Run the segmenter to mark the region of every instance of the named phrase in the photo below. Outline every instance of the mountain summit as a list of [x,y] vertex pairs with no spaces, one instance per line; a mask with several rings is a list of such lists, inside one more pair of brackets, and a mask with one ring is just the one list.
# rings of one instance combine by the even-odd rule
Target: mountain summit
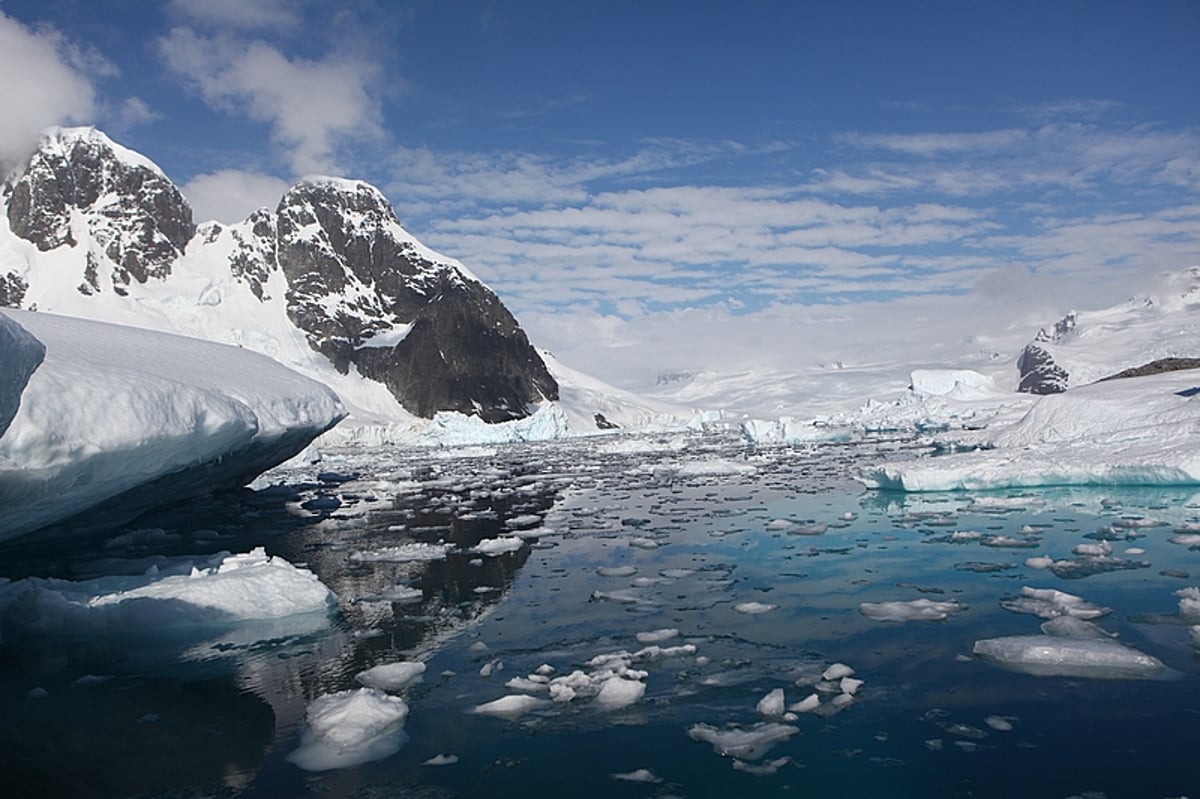
[[0,306],[49,311],[158,329],[240,345],[266,354],[334,386],[352,405],[387,417],[397,404],[414,416],[430,418],[439,411],[460,411],[491,423],[524,418],[539,401],[558,399],[558,385],[520,327],[495,294],[460,264],[425,248],[403,228],[380,190],[364,182],[324,177],[304,178],[285,194],[274,211],[264,207],[237,225],[193,224],[191,210],[181,193],[152,161],[119,145],[94,128],[59,128],[46,132],[34,153],[3,184],[4,220],[0,224]]

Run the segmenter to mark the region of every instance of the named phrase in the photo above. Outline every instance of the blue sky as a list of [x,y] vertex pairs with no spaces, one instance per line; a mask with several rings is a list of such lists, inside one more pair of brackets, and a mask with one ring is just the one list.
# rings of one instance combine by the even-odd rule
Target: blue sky
[[1068,308],[1121,300],[1159,273],[1200,263],[1200,47],[1200,4],[1191,2],[819,3],[797,2],[284,2],[88,0],[0,1],[0,103],[10,112],[0,126],[0,157],[11,161],[46,124],[91,123],[155,160],[184,189],[201,217],[235,221],[260,204],[272,205],[293,179],[316,171],[366,179],[384,189],[408,228],[428,245],[462,260],[500,293],[535,339],[580,367],[633,386],[666,369],[755,365],[777,368],[836,358],[898,340],[917,350],[952,338],[960,348],[995,346],[978,331],[1003,324],[1019,338]]

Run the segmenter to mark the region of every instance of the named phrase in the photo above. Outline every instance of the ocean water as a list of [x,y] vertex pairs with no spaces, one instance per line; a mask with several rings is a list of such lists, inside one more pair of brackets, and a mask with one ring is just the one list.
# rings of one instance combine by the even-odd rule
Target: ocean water
[[[155,557],[262,547],[314,572],[339,596],[330,624],[289,621],[241,630],[210,627],[90,629],[48,635],[21,625],[20,607],[0,616],[0,767],[9,795],[91,797],[759,796],[1167,797],[1200,794],[1192,756],[1200,726],[1200,668],[1175,591],[1200,584],[1200,551],[1170,539],[1200,518],[1200,498],[1190,489],[1115,488],[909,495],[865,490],[850,478],[857,464],[914,451],[912,442],[880,441],[756,452],[735,441],[696,435],[458,451],[380,450],[328,453],[321,464],[276,471],[277,488],[198,501],[142,519],[103,538],[42,551],[11,548],[0,560],[0,575],[79,579],[143,569]],[[1112,611],[1095,621],[1105,633],[1164,664],[1147,679],[1035,676],[975,656],[976,640],[1039,634],[1043,618],[1014,611],[1024,588],[1057,589]],[[424,679],[401,694],[410,709],[398,752],[345,769],[307,772],[286,759],[299,745],[311,701],[357,686],[356,673],[401,659],[425,662]],[[570,702],[542,701],[513,719],[477,714],[473,708],[522,691],[505,686],[510,679],[598,672],[596,657],[621,652],[645,691],[636,702],[610,709],[585,692]],[[878,603],[923,601],[945,612],[944,620],[881,621],[868,614]],[[390,546],[451,544],[444,560],[393,562],[370,559]],[[789,706],[817,692],[817,711],[764,717],[757,705],[778,688]],[[850,666],[862,686],[839,700],[840,686],[816,684],[835,662]],[[711,744],[737,730],[767,740],[749,749]],[[515,533],[523,540],[496,554],[470,550]],[[1105,546],[1103,558],[1071,551]]]

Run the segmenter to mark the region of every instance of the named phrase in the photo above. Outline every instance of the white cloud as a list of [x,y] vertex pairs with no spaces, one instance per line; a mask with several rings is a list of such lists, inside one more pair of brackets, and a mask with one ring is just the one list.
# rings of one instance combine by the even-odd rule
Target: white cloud
[[294,6],[283,0],[186,0],[171,0],[169,5],[172,10],[200,24],[244,30],[268,29],[279,30],[290,30],[299,26],[300,19]]
[[261,207],[275,208],[283,194],[289,189],[289,183],[277,177],[253,172],[234,170],[222,170],[214,173],[198,175],[180,188],[191,206],[197,221],[216,220],[225,223],[239,222]]
[[90,121],[95,110],[95,91],[89,75],[79,66],[88,57],[68,43],[55,31],[48,29],[32,30],[0,12],[0,172],[6,172],[33,148],[42,130],[55,124]]
[[159,49],[168,66],[196,88],[210,106],[268,124],[275,142],[284,149],[284,159],[296,175],[319,172],[340,173],[345,171],[339,160],[339,149],[348,142],[382,137],[380,102],[374,92],[380,72],[374,63],[335,53],[320,60],[287,57],[277,48],[261,40],[247,42],[224,34],[202,35],[187,28],[176,28],[159,41]]
[[139,126],[148,124],[161,119],[162,115],[153,109],[141,98],[134,96],[125,99],[110,116],[110,124],[114,132],[120,134]]

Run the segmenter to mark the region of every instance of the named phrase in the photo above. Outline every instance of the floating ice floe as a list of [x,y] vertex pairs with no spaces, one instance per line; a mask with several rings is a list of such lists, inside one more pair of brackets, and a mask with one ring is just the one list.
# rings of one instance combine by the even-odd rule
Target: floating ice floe
[[777,609],[779,605],[762,603],[754,601],[736,604],[734,608],[737,612],[749,615],[755,615],[762,614]]
[[1084,639],[1066,638],[1043,635],[1030,635],[978,640],[973,649],[975,654],[988,661],[1013,670],[1037,676],[1058,676],[1100,679],[1149,679],[1162,675],[1166,670],[1164,664],[1155,657],[1107,639]]
[[441,753],[422,762],[422,765],[429,766],[447,766],[459,763],[459,756],[452,754]]
[[657,630],[637,633],[636,638],[640,644],[655,644],[675,638],[681,633],[677,628],[663,628]]
[[535,697],[523,694],[515,694],[506,696],[496,700],[476,706],[472,712],[479,715],[491,716],[509,719],[515,719],[535,708],[546,704],[546,701]]
[[759,701],[756,708],[758,713],[762,716],[769,718],[775,718],[780,717],[784,714],[786,706],[785,694],[783,688],[776,688],[771,691]]
[[1099,618],[1110,613],[1111,609],[1095,605],[1078,596],[1053,589],[1038,589],[1026,586],[1022,588],[1020,597],[1003,600],[1000,605],[1011,612],[1030,614],[1045,619],[1050,619],[1062,616],[1071,616],[1085,620]]
[[510,536],[483,540],[477,545],[469,550],[470,552],[484,555],[488,557],[494,557],[518,551],[525,543],[522,538],[515,536]]
[[787,740],[800,731],[796,726],[770,722],[757,724],[747,728],[735,727],[721,729],[705,724],[694,724],[688,731],[689,737],[696,741],[709,743],[718,755],[732,757],[746,761],[758,761],[778,743]]
[[1183,619],[1191,621],[1200,621],[1200,587],[1188,587],[1174,592],[1174,595],[1179,597],[1179,614]]
[[955,600],[940,602],[921,598],[910,601],[891,601],[875,603],[864,602],[860,604],[859,611],[863,615],[878,621],[905,622],[910,621],[942,621],[959,612],[963,607]]
[[664,781],[649,769],[641,768],[630,772],[622,773],[615,773],[611,775],[612,778],[621,781],[633,783],[648,784],[659,784]]
[[336,599],[311,571],[294,566],[281,558],[267,555],[261,547],[244,554],[223,553],[200,559],[183,558],[152,567],[143,575],[131,577],[117,576],[81,581],[27,578],[0,584],[0,623],[31,631],[47,632],[107,628],[152,635],[177,626],[221,626],[310,615],[321,628],[328,623],[327,615]]
[[705,460],[682,464],[677,471],[677,475],[681,477],[723,476],[725,475],[752,474],[756,472],[757,468],[754,464],[743,461],[735,461],[724,459]]
[[400,662],[388,664],[381,664],[357,674],[356,679],[359,683],[367,687],[388,691],[400,691],[419,681],[426,670],[425,664],[420,662]]
[[349,557],[350,561],[363,562],[392,562],[397,563],[445,560],[452,545],[443,543],[433,544],[418,542],[413,542],[404,544],[371,550],[353,552]]
[[361,688],[323,696],[313,701],[307,708],[300,746],[287,756],[287,760],[307,771],[321,771],[351,767],[390,756],[402,748],[408,739],[403,727],[409,710],[404,701],[373,688]]

